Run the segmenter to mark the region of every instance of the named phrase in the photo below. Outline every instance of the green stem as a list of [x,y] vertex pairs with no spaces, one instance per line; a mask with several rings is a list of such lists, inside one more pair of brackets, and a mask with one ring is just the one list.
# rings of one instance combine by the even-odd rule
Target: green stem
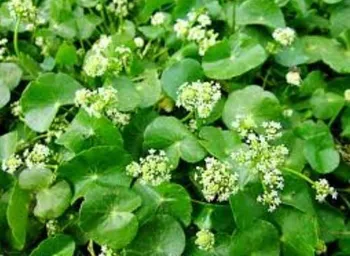
[[193,114],[193,112],[189,112],[185,117],[181,119],[181,122],[185,122],[192,118]]
[[95,251],[94,253],[93,242],[94,241],[90,240],[88,245],[87,249],[91,256],[96,256]]
[[152,40],[151,40],[147,43],[146,47],[145,47],[143,52],[142,53],[142,58],[146,55],[149,50],[150,46],[151,48]]
[[282,170],[290,173],[294,175],[299,177],[299,178],[303,179],[309,183],[313,185],[314,183],[315,182],[311,180],[311,179],[300,172],[294,170],[289,168],[283,168]]
[[15,25],[14,34],[14,39],[12,40],[14,40],[13,44],[14,42],[14,46],[15,52],[17,57],[19,57],[20,52],[18,46],[18,32],[20,24],[20,18],[18,18]]

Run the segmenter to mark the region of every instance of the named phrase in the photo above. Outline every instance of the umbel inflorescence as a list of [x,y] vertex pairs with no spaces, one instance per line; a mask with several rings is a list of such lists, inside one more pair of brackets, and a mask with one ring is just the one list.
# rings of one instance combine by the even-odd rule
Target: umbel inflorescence
[[118,91],[110,85],[106,87],[101,87],[95,90],[83,89],[77,91],[75,97],[75,104],[79,107],[83,108],[89,115],[94,117],[99,118],[103,115],[107,117],[116,125],[124,125],[128,124],[131,115],[120,112],[117,108],[118,98]]
[[[276,143],[276,140],[282,136],[282,125],[276,121],[264,122],[260,125],[255,124],[251,117],[237,116],[236,120],[232,125],[241,137],[244,143],[242,148],[232,153],[231,157],[237,164],[245,167],[258,176],[263,188],[263,193],[257,197],[257,201],[267,206],[270,212],[275,211],[282,202],[281,198],[281,194],[284,188],[284,184],[283,171],[289,169],[284,169],[283,166],[289,153],[288,148],[283,144]],[[328,181],[324,179],[314,182],[305,177],[305,180],[311,183],[316,192],[316,200],[322,203],[329,194],[335,199],[337,197],[337,193],[334,188],[329,185]],[[299,173],[297,175],[303,177],[303,174]]]
[[174,26],[174,30],[178,38],[192,42],[198,43],[199,50],[199,54],[204,57],[205,52],[212,46],[216,44],[218,36],[218,34],[212,29],[207,28],[212,24],[212,22],[207,12],[199,11],[192,11],[187,14],[187,19],[178,19]]

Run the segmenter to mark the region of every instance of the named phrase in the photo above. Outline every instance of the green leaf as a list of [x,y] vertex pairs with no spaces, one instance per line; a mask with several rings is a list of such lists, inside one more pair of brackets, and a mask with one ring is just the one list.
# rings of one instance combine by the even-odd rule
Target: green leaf
[[61,44],[56,54],[56,55],[55,59],[57,64],[62,65],[72,66],[76,64],[77,64],[78,58],[74,45],[68,44],[65,42],[62,44]]
[[21,79],[22,75],[22,70],[16,64],[12,63],[0,63],[0,96],[1,94],[0,101],[0,108],[1,108],[7,104],[10,100],[11,95],[10,91],[17,87]]
[[161,78],[161,82],[164,90],[173,100],[177,100],[177,92],[180,86],[186,82],[193,82],[199,80],[203,78],[203,71],[201,65],[196,61],[192,59],[184,59],[179,62],[175,63],[164,71]]
[[299,95],[302,96],[310,96],[318,89],[323,89],[327,87],[327,85],[324,79],[323,73],[319,71],[311,71],[303,81],[301,86],[300,87],[300,91]]
[[202,65],[206,76],[215,79],[228,79],[239,76],[260,65],[267,59],[267,55],[264,49],[257,41],[257,40],[247,35],[239,33],[233,36],[228,40],[224,40],[209,49],[205,54]]
[[136,213],[137,216],[141,224],[153,217],[155,213],[168,214],[180,221],[183,225],[188,226],[191,221],[192,206],[191,202],[191,198],[185,189],[181,186],[177,184],[168,183],[159,185],[161,186],[153,187],[145,185],[138,183],[132,188],[140,195],[142,199],[143,203],[141,207]]
[[20,103],[24,114],[27,125],[32,129],[38,132],[43,132],[47,130],[55,117],[60,107],[66,105],[73,104],[76,91],[83,87],[71,77],[65,74],[60,73],[56,74],[52,73],[42,74],[37,80],[30,83],[22,95]]
[[262,256],[268,255],[271,256],[276,256],[280,255],[279,235],[277,230],[271,223],[262,220],[258,220],[252,225],[244,229],[239,229],[233,234],[232,241],[230,251],[230,255],[241,256],[251,255]]
[[41,256],[45,255],[56,256],[73,256],[75,249],[75,243],[73,239],[69,236],[60,234],[57,235],[53,237],[50,237],[40,243],[37,248],[34,249],[30,255],[31,256]]
[[54,179],[54,174],[48,169],[43,167],[37,166],[39,167],[34,167],[31,169],[26,169],[21,172],[18,178],[18,182],[20,187],[25,190],[29,190],[38,191],[40,190],[48,187]]
[[264,25],[273,28],[285,27],[285,23],[282,11],[280,9],[274,1],[266,0],[248,0],[241,3],[238,7],[236,11],[236,21],[237,25],[253,25],[251,24]]
[[12,244],[15,249],[20,250],[25,246],[27,232],[27,228],[29,209],[30,197],[28,193],[20,188],[17,182],[16,182],[13,187],[10,193],[7,210],[6,214],[9,227],[10,227]]
[[[342,131],[341,136],[347,137],[350,138],[350,108],[348,107],[347,107],[344,112],[341,119]],[[1,152],[0,155],[1,157]]]
[[237,145],[241,144],[241,140],[239,136],[235,132],[231,131],[225,131],[218,128],[207,126],[209,127],[204,127],[200,130],[199,137],[201,138],[200,142],[203,147],[212,155],[221,160],[225,160],[229,157],[233,150]]
[[317,214],[320,231],[319,233],[322,240],[327,243],[333,242],[337,240],[338,239],[343,237],[342,233],[345,229],[344,216],[342,212],[336,208],[326,204],[317,204],[316,207],[316,212]]
[[201,160],[205,157],[206,153],[200,144],[197,139],[179,120],[173,117],[163,117],[165,116],[156,118],[153,122],[149,124],[145,131],[144,135],[145,139],[144,144],[147,148],[163,149],[167,148],[178,153],[179,156],[184,160],[188,162],[193,163],[197,162]]
[[128,143],[125,143],[125,149],[130,153],[131,153],[134,159],[138,159],[142,153],[142,147],[144,139],[144,132],[146,128],[158,115],[158,113],[149,109],[143,109],[138,112],[132,119],[130,123],[124,128],[123,133],[123,137],[125,141],[128,141]]
[[16,150],[17,142],[18,135],[16,131],[12,132],[10,132],[1,136],[0,137],[0,160],[2,160],[6,159],[12,155]]
[[43,189],[36,194],[36,199],[37,203],[34,209],[34,214],[37,218],[48,220],[57,218],[61,216],[69,206],[72,198],[72,193],[69,184],[65,181],[61,181],[49,188]]
[[142,23],[146,22],[155,10],[166,4],[168,4],[174,2],[174,0],[147,0],[149,1],[145,1],[145,3],[142,9],[139,14],[138,18]]
[[232,128],[232,124],[238,116],[249,116],[258,124],[264,121],[277,120],[280,118],[281,112],[281,108],[278,100],[272,92],[265,91],[260,87],[253,85],[240,90],[235,91],[230,94],[223,111],[223,120],[227,127]]
[[324,89],[317,89],[313,94],[310,100],[310,104],[313,111],[313,113],[316,118],[326,120],[334,117],[340,112],[343,107],[345,102],[344,97],[341,96],[337,94],[330,92],[325,92]]
[[316,214],[313,206],[313,200],[311,195],[309,185],[305,181],[291,175],[284,175],[284,188],[281,194],[281,197],[283,204],[286,204],[311,215]]
[[130,245],[126,249],[126,256],[135,256],[139,255],[150,256],[179,256],[183,253],[185,246],[185,235],[179,223],[177,222],[171,217],[167,215],[159,215],[141,227],[136,237]]
[[[235,227],[234,219],[233,218],[231,209],[228,205],[224,205],[212,204],[201,202],[194,202],[193,223],[200,229],[205,229],[214,230],[218,232],[232,233]],[[226,220],[223,222],[222,220]]]
[[0,81],[10,90],[12,90],[16,88],[20,82],[22,77],[22,71],[18,65],[14,63],[0,63]]
[[277,223],[282,231],[282,235],[281,240],[283,244],[283,249],[284,255],[307,256],[315,256],[315,249],[318,242],[318,229],[317,220],[314,216],[303,213],[295,209],[291,208],[284,207],[277,210],[274,214],[274,219]]
[[75,117],[66,131],[63,135],[61,135],[57,141],[57,143],[64,146],[73,152],[78,153],[82,151],[93,147],[100,146],[123,146],[123,140],[121,135],[119,131],[115,125],[105,117],[98,118],[90,116],[85,111],[81,110]]
[[139,106],[142,108],[150,107],[154,104],[160,99],[161,95],[161,85],[159,80],[157,71],[154,69],[149,69],[144,72],[142,76],[143,76],[143,81],[140,82],[136,84],[136,89],[141,99]]
[[303,43],[298,39],[296,39],[294,43],[290,46],[282,49],[275,57],[276,62],[282,65],[287,67],[291,67],[307,63],[309,61],[309,57],[307,55],[304,50]]
[[99,185],[102,186],[114,186],[118,185],[123,186],[129,186],[131,179],[125,173],[125,168],[131,161],[130,156],[120,147],[102,146],[100,147],[94,147],[88,150],[84,151],[77,155],[72,159],[60,166],[57,171],[58,177],[61,177],[69,181],[74,186],[74,196],[73,201],[84,195],[95,186]]
[[316,171],[320,173],[327,173],[331,172],[339,165],[340,159],[339,154],[334,145],[333,137],[328,127],[322,122],[314,123],[312,121],[308,121],[303,123],[296,128],[296,134],[305,140],[304,148],[303,152],[305,157],[308,161],[312,168]]
[[137,233],[138,227],[138,222],[136,217],[132,212],[136,210],[141,204],[141,198],[128,188],[118,186],[114,186],[113,189],[100,187],[96,187],[88,192],[80,210],[80,216],[79,220],[81,228],[87,233],[89,237],[97,242],[101,245],[105,245],[114,249],[121,249],[131,242]]
[[[335,7],[331,12],[330,21],[331,25],[330,30],[331,28],[331,33],[333,37],[337,37],[343,32],[348,29],[350,29],[350,25],[347,21],[350,14],[350,6],[338,5],[340,6]],[[339,0],[330,0],[334,2],[339,2]]]
[[257,202],[257,197],[261,194],[263,190],[261,185],[257,183],[253,183],[248,185],[242,190],[241,190],[236,194],[230,197],[230,203],[233,214],[237,227],[243,230],[252,225],[255,221],[259,219],[263,219],[267,218],[268,214],[267,209],[261,204]]
[[131,111],[137,108],[141,101],[141,98],[137,91],[133,82],[126,77],[117,77],[117,78],[112,79],[111,84],[114,88],[118,90],[118,100],[117,104],[118,110],[123,111]]

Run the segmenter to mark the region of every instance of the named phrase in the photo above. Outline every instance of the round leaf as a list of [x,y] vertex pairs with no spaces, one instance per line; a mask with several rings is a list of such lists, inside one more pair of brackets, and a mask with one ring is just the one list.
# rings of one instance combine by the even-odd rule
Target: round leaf
[[267,91],[265,91],[260,87],[252,85],[240,90],[235,91],[230,94],[223,111],[223,120],[227,127],[231,128],[233,123],[238,116],[250,116],[256,123],[260,123],[263,121],[276,120],[280,118],[281,110],[278,99],[275,96],[275,95]]
[[162,75],[161,80],[162,85],[164,90],[173,100],[177,100],[177,92],[179,87],[186,82],[191,82],[199,80],[203,78],[203,73],[202,68],[198,62],[194,60],[190,59],[184,59],[176,63],[165,70]]
[[183,253],[185,246],[185,235],[179,223],[178,223],[171,217],[167,215],[159,215],[143,226],[139,231],[136,237],[130,245],[126,249],[126,255],[129,256],[143,255],[144,256],[179,256]]
[[84,202],[81,207],[79,220],[81,228],[87,233],[90,238],[102,245],[106,245],[114,249],[120,249],[124,247],[132,241],[136,234],[138,229],[138,220],[132,212],[138,208],[141,204],[141,198],[132,191],[124,187],[116,186],[112,189],[108,188],[97,187],[93,189],[86,194]]
[[67,180],[73,184],[74,190],[74,197],[73,201],[80,197],[85,195],[90,189],[96,185],[109,186],[121,185],[122,186],[129,186],[131,179],[125,173],[125,166],[131,162],[131,157],[122,149],[118,147],[103,146],[101,147],[95,147],[82,152],[69,161],[60,166],[57,171],[58,176]]
[[66,105],[74,103],[75,93],[78,89],[81,89],[81,85],[68,75],[60,73],[56,74],[50,73],[41,75],[37,80],[30,83],[30,84],[23,93],[21,99],[21,104],[27,125],[32,129],[38,132],[43,132],[47,130],[55,117],[60,106]]
[[237,34],[228,40],[224,40],[209,49],[204,57],[202,65],[206,76],[215,79],[228,79],[239,76],[260,65],[267,59],[267,55],[264,49],[256,40],[249,36],[244,34]]
[[244,25],[255,24],[268,26],[273,28],[284,27],[285,23],[282,11],[280,9],[274,1],[266,0],[246,0],[242,4],[238,6],[236,13],[236,23],[239,25]]
[[50,185],[54,178],[54,175],[49,169],[41,167],[34,167],[31,169],[26,169],[21,172],[18,178],[19,185],[22,189],[29,190],[35,190],[37,191],[46,188]]
[[36,199],[37,203],[34,209],[34,215],[39,218],[48,220],[53,219],[60,217],[69,206],[72,198],[72,193],[69,184],[65,181],[61,181],[49,188],[44,189],[40,191],[36,194]]

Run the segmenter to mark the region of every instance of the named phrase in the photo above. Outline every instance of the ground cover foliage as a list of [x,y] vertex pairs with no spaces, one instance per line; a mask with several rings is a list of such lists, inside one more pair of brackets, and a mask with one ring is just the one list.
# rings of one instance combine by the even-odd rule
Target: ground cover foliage
[[350,0],[40,0],[0,0],[0,199],[0,255],[62,256],[83,255],[100,256],[133,255],[166,256],[246,256],[250,255],[275,256],[350,255],[349,197],[350,189]]

